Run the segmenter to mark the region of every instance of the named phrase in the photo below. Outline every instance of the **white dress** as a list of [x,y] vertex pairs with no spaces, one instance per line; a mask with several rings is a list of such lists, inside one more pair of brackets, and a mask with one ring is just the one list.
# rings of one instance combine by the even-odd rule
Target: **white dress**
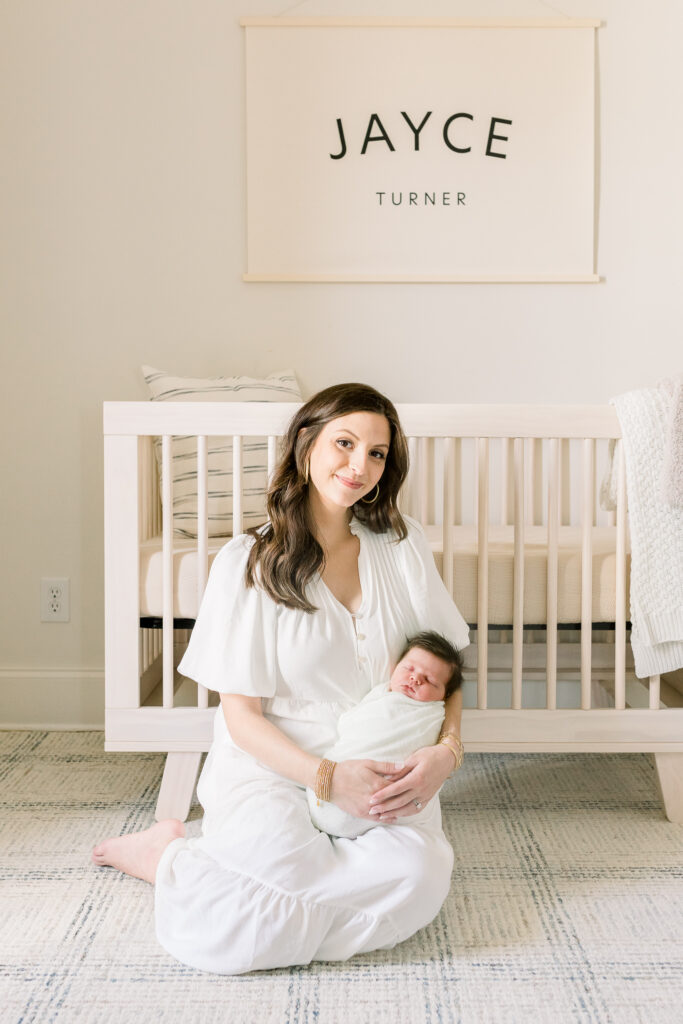
[[[306,964],[313,960],[343,960],[357,953],[393,946],[433,920],[449,889],[453,853],[442,831],[439,803],[433,800],[431,815],[414,826],[377,826],[357,839],[337,839],[317,830],[311,821],[304,788],[268,769],[233,744],[220,707],[215,717],[214,740],[199,781],[197,793],[205,811],[201,838],[174,840],[164,852],[156,874],[156,923],[158,940],[169,953],[190,966],[222,974]],[[408,636],[424,629],[438,630],[460,649],[468,644],[468,628],[442,583],[420,526],[406,518],[410,535],[398,544],[393,534],[375,534],[354,519],[350,529],[360,538],[359,572],[363,601],[353,616],[317,577],[306,592],[318,610],[310,614],[275,604],[262,590],[244,587],[244,572],[251,539],[243,535],[228,542],[215,559],[199,615],[179,670],[208,688],[221,692],[261,697],[264,714],[300,747],[319,757],[334,744],[338,716],[359,702],[377,681],[388,678]]]

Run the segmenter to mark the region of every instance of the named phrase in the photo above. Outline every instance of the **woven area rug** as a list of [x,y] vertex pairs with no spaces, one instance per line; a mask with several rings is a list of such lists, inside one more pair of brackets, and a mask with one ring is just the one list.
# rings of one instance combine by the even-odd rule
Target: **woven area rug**
[[[463,770],[443,789],[446,829],[456,854],[450,897],[434,924],[395,949],[334,963],[227,978],[200,973],[174,962],[155,942],[150,885],[89,864],[89,849],[97,839],[151,825],[164,756],[104,754],[102,733],[0,732],[2,914],[0,918],[0,1019],[7,1024],[42,1022],[111,1024],[218,1024],[521,1024],[579,1022],[608,1024],[678,1024],[683,1018],[683,827],[668,824],[661,811],[651,761],[644,755],[468,755]],[[194,807],[188,832],[199,831],[199,808]]]

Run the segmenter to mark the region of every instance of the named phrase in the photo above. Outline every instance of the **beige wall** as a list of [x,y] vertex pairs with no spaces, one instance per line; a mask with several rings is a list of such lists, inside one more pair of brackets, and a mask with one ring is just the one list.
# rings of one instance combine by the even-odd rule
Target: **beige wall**
[[[103,627],[101,401],[146,398],[138,368],[142,361],[192,376],[296,368],[306,393],[340,379],[363,379],[384,389],[397,401],[598,402],[681,369],[681,221],[680,44],[683,14],[677,0],[575,0],[552,6],[533,0],[433,3],[277,3],[260,0],[5,0],[0,13],[1,168],[0,173],[0,324],[3,401],[2,587],[0,593],[0,721],[90,723],[100,716]],[[599,33],[600,137],[599,270],[605,280],[599,285],[247,285],[240,280],[244,265],[244,119],[242,14],[414,14],[553,16],[558,5],[566,15],[603,17],[605,25]],[[39,579],[53,574],[72,580],[72,619],[68,625],[39,623]]]

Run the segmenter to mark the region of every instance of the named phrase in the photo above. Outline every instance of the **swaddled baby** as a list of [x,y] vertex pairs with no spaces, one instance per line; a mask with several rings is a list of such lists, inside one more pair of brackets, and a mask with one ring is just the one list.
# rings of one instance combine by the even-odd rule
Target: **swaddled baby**
[[[326,759],[336,762],[345,760],[370,758],[379,761],[400,762],[418,749],[436,743],[445,715],[444,701],[462,685],[462,657],[449,641],[435,632],[426,631],[409,639],[389,681],[374,686],[360,703],[339,717],[337,741],[325,755]],[[334,836],[355,838],[375,826],[374,822],[348,814],[332,803],[317,799],[313,791],[308,788],[307,793],[312,820],[318,829]],[[398,823],[413,824],[428,813],[431,802],[417,814],[398,820]]]

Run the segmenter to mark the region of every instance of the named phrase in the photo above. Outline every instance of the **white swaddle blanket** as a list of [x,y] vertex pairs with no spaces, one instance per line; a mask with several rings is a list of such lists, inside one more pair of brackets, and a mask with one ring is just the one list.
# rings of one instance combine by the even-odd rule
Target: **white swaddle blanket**
[[[334,761],[369,758],[380,761],[400,762],[418,749],[436,743],[444,719],[445,709],[443,701],[420,702],[402,694],[389,691],[386,681],[374,687],[358,705],[341,715],[339,719],[337,740],[325,756]],[[355,838],[373,827],[373,821],[352,816],[331,803],[317,800],[312,790],[308,789],[307,794],[312,820],[318,829],[334,836]],[[417,814],[398,821],[412,825],[429,813],[430,802]]]

